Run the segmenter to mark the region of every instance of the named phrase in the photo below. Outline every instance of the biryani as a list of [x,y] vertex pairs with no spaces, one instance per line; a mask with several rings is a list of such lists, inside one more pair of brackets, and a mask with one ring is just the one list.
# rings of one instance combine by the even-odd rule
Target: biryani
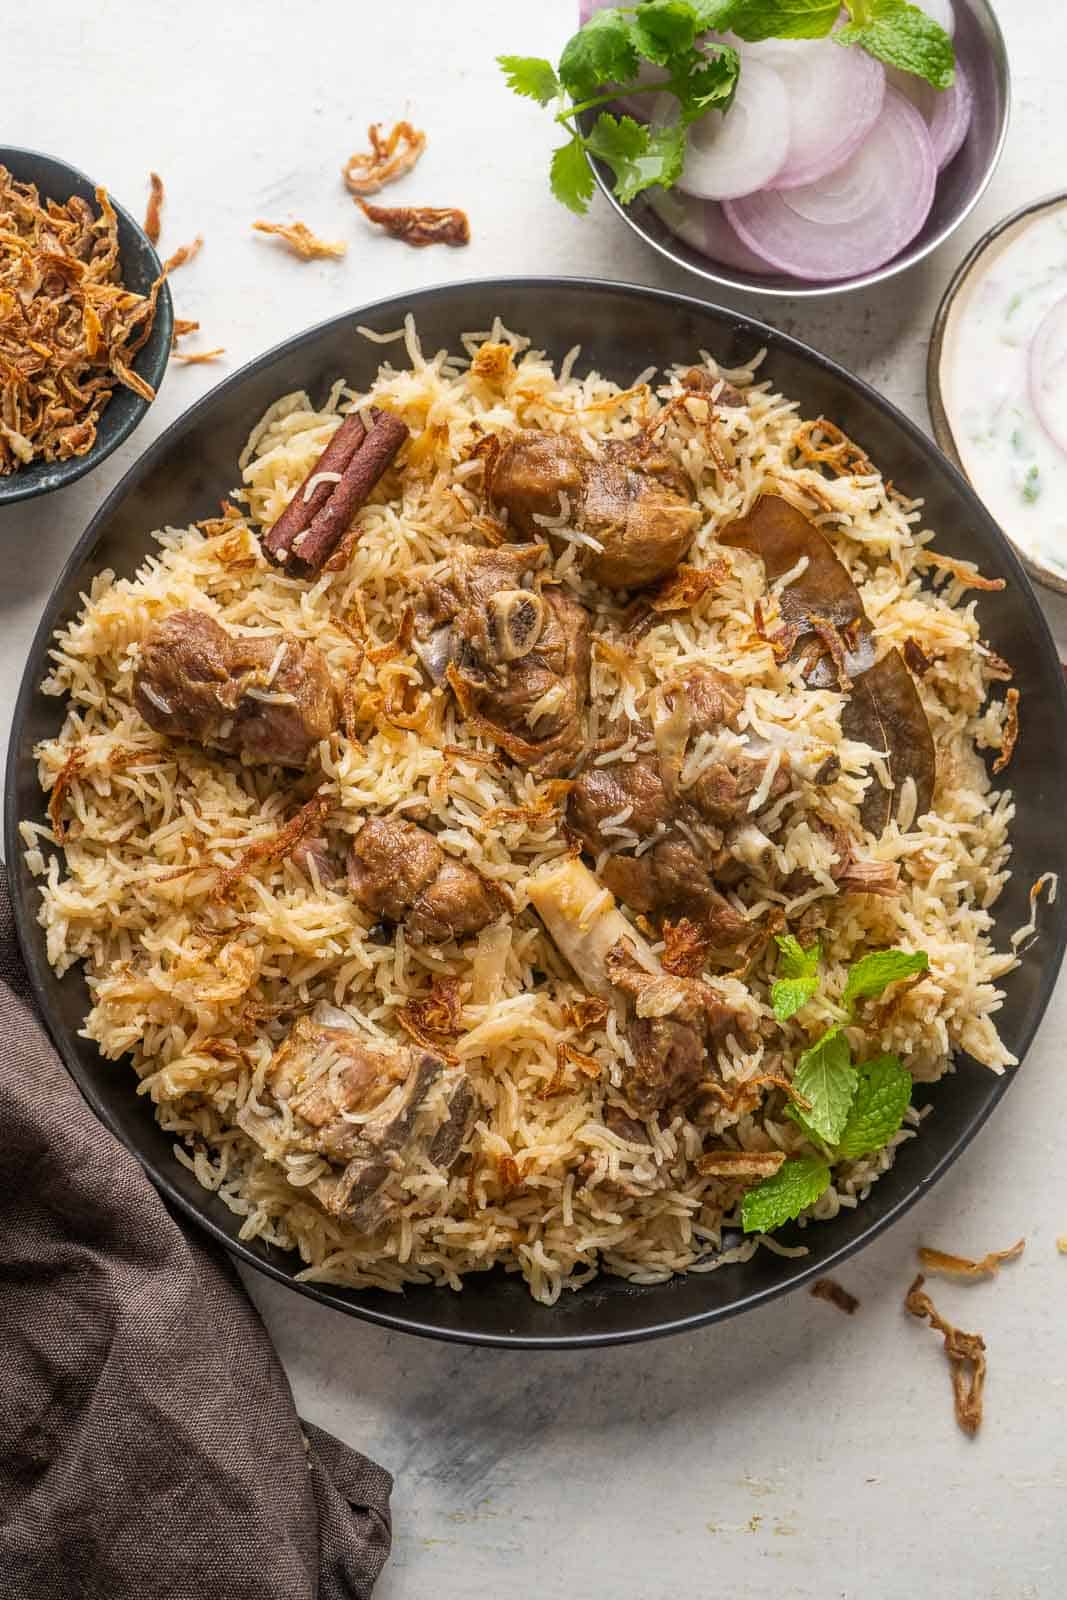
[[399,1290],[502,1266],[547,1304],[603,1271],[645,1284],[747,1258],[786,1221],[824,1220],[858,1204],[920,1125],[911,1087],[939,1079],[962,1051],[997,1073],[1014,1063],[995,1026],[1014,950],[993,947],[993,907],[1008,877],[1012,794],[989,770],[1008,761],[1019,713],[1002,689],[1012,670],[982,642],[977,606],[997,584],[935,550],[921,513],[831,421],[807,419],[752,366],[730,371],[696,350],[690,366],[637,374],[622,388],[568,354],[559,364],[499,323],[427,358],[409,321],[367,392],[338,379],[327,396],[283,395],[253,428],[221,516],[162,531],[136,575],[98,574],[75,620],[57,634],[44,691],[66,701],[63,730],[36,750],[48,821],[22,824],[50,961],[58,974],[82,962],[91,999],[83,1035],[135,1076],[181,1161],[240,1218],[240,1236],[297,1253],[304,1281]]

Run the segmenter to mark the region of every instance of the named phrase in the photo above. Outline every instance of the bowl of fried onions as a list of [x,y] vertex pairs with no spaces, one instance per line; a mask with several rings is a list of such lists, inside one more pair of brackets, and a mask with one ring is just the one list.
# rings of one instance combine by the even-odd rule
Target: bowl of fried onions
[[172,303],[161,261],[144,231],[105,189],[66,162],[33,151],[0,146],[0,505],[28,498],[68,484],[91,470],[131,434],[154,399],[170,353],[173,329]]

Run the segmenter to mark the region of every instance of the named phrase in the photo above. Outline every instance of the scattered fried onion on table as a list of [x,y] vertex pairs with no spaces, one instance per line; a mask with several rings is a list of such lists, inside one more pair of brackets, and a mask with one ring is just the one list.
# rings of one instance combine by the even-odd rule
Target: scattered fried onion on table
[[0,475],[7,475],[36,458],[60,462],[89,452],[95,440],[99,418],[119,383],[151,402],[156,391],[132,369],[132,362],[151,335],[162,276],[145,296],[131,292],[121,283],[116,215],[105,189],[96,189],[99,217],[82,197],[72,196],[64,205],[50,199],[42,205],[35,186],[18,182],[0,165]]
[[821,1277],[815,1281],[810,1292],[813,1297],[826,1301],[849,1315],[853,1315],[860,1305],[860,1301],[832,1277]]
[[150,191],[144,225],[144,232],[154,246],[158,244],[161,232],[161,209],[165,193],[163,182],[160,176],[153,171],[149,173]]
[[280,237],[291,250],[303,260],[343,257],[348,247],[343,241],[327,241],[317,237],[301,220],[290,224],[273,223],[257,219],[252,225],[255,231]]
[[397,122],[387,137],[382,138],[382,123],[372,124],[367,130],[372,152],[352,154],[341,171],[347,187],[355,195],[365,196],[378,192],[382,187],[404,175],[414,167],[426,145],[426,135],[405,119]]
[[911,1285],[905,1300],[905,1308],[915,1317],[929,1320],[930,1326],[943,1335],[945,1353],[950,1365],[954,1396],[956,1417],[960,1427],[971,1436],[976,1435],[982,1420],[982,1400],[987,1368],[985,1345],[981,1336],[957,1329],[940,1316],[928,1295],[923,1290],[924,1278],[920,1273]]
[[989,1252],[979,1260],[975,1260],[922,1246],[918,1250],[919,1258],[926,1271],[962,1278],[976,1279],[996,1276],[1003,1262],[1017,1259],[1025,1250],[1025,1239],[1020,1238],[1015,1245],[1006,1250]]
[[470,229],[467,214],[456,208],[408,207],[383,207],[369,204],[358,197],[356,201],[370,222],[380,225],[392,236],[416,247],[442,243],[454,246],[466,245],[470,240]]
[[205,364],[216,360],[225,354],[225,347],[218,347],[204,351],[188,352],[175,351],[173,359],[190,365],[197,364]]

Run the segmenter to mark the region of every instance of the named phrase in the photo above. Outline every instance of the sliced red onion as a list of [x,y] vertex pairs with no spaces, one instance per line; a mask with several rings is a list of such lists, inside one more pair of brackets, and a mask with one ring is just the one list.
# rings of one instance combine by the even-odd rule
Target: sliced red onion
[[956,21],[951,0],[914,0],[920,10],[941,26],[950,37],[954,36]]
[[656,187],[646,191],[645,197],[655,213],[674,234],[716,264],[758,275],[768,275],[776,269],[750,249],[735,232],[718,203],[696,199],[675,188],[668,191]]
[[888,83],[910,100],[922,114],[928,125],[939,171],[944,169],[962,146],[970,124],[973,107],[973,90],[970,78],[962,64],[957,59],[954,85],[941,92],[917,75],[891,68],[887,74]]
[[753,44],[738,43],[741,55],[741,83],[752,65],[759,64],[777,72],[785,87],[790,110],[790,144],[785,163],[773,182],[776,189],[791,189],[816,181],[843,164],[855,152],[880,116],[886,76],[882,65],[860,48],[841,48],[830,36],[822,39],[768,40]]
[[924,119],[908,100],[892,89],[886,91],[882,114],[862,146],[843,166],[819,181],[797,189],[768,191],[724,203],[725,215],[745,243],[784,273],[826,282],[868,272],[894,257],[919,231],[932,205],[936,180],[936,166],[931,138]]
[[1045,432],[1062,453],[1067,454],[1067,297],[1063,297],[1053,305],[1039,324],[1032,338],[1029,353],[1029,388],[1034,409]]
[[[734,100],[728,112],[709,111],[689,127],[684,166],[675,186],[698,199],[717,200],[749,194],[769,184],[785,162],[789,140],[789,109],[784,84],[774,71],[755,62],[747,62],[740,76]],[[652,122],[665,125],[676,120],[677,100],[667,94],[654,98]]]

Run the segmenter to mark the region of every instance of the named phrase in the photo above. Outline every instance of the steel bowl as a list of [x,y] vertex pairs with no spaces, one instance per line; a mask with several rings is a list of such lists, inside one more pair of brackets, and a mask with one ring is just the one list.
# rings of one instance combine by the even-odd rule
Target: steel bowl
[[[298,1282],[301,1261],[259,1241],[239,1241],[239,1220],[180,1163],[127,1065],[104,1060],[80,1032],[90,1001],[80,965],[58,978],[46,960],[37,883],[26,867],[19,822],[46,820],[33,752],[38,741],[58,734],[64,703],[40,693],[54,631],[74,617],[94,576],[104,568],[132,575],[150,549],[149,529],[185,525],[208,512],[237,480],[237,458],[254,424],[277,396],[302,388],[321,398],[341,374],[360,389],[372,383],[382,349],[355,336],[357,323],[381,333],[397,329],[409,310],[428,349],[459,349],[462,330],[485,325],[494,312],[558,360],[574,345],[582,345],[581,363],[627,385],[637,370],[689,361],[701,347],[735,367],[766,346],[761,374],[798,402],[804,415],[838,420],[905,494],[920,496],[945,554],[977,560],[985,573],[1007,580],[1002,594],[976,596],[984,636],[1013,665],[1025,712],[1010,776],[1016,799],[1014,874],[995,910],[995,937],[1001,949],[1030,915],[1028,888],[1042,871],[1067,874],[1067,835],[1060,824],[1061,796],[1067,792],[1067,690],[1044,617],[1014,552],[961,475],[917,427],[867,385],[793,338],[744,316],[675,294],[592,280],[538,278],[479,281],[419,290],[342,315],[283,343],[216,387],[155,441],[108,498],[78,543],[46,607],[27,660],[13,720],[7,771],[4,840],[18,932],[38,1005],[63,1059],[99,1116],[134,1152],[168,1200],[246,1263],[333,1308],[395,1329],[467,1343],[542,1349],[617,1343],[690,1329],[750,1309],[835,1268],[905,1212],[956,1160],[1014,1081],[961,1056],[954,1073],[935,1086],[916,1085],[916,1104],[934,1106],[919,1137],[900,1146],[894,1166],[860,1207],[819,1225],[782,1230],[783,1241],[809,1247],[804,1258],[784,1259],[763,1250],[747,1262],[643,1287],[605,1276],[549,1307],[533,1302],[521,1280],[500,1270],[470,1277],[462,1293],[419,1285],[397,1295]],[[1010,1050],[1024,1057],[1053,988],[1067,938],[1067,896],[1040,912],[1041,934],[1008,978],[998,1024]]]
[[[150,402],[119,383],[101,415],[92,447],[84,455],[57,462],[35,460],[0,479],[0,508],[63,487],[90,472],[128,438],[146,414]],[[42,199],[62,203],[76,195],[95,206],[96,183],[77,168],[57,158],[31,150],[0,145],[0,161],[18,181],[35,184]],[[109,196],[116,212],[122,280],[127,289],[145,295],[162,270],[160,258],[141,227],[113,196]],[[169,286],[164,284],[159,294],[152,333],[133,361],[133,369],[157,391],[167,367],[173,335],[173,308]]]
[[[1029,203],[1004,218],[978,240],[956,270],[940,301],[933,324],[927,359],[926,383],[928,404],[933,431],[939,445],[963,474],[967,475],[947,407],[942,372],[952,347],[956,322],[970,291],[995,254],[1013,242],[1036,217],[1047,211],[1067,207],[1067,193],[1057,193]],[[1007,531],[1002,529],[1028,573],[1044,586],[1067,595],[1067,578],[1044,565],[1016,544]]]
[[638,236],[665,258],[711,285],[788,299],[838,295],[885,281],[927,257],[961,225],[980,199],[997,167],[1007,134],[1010,102],[1010,67],[1005,41],[990,0],[953,0],[957,20],[954,42],[957,54],[971,77],[974,93],[972,120],[962,148],[939,176],[933,205],[921,231],[894,259],[867,273],[830,281],[817,281],[774,273],[758,274],[721,265],[676,237],[656,213],[644,193],[624,207],[613,195],[611,170],[590,157],[597,183],[615,211]]

